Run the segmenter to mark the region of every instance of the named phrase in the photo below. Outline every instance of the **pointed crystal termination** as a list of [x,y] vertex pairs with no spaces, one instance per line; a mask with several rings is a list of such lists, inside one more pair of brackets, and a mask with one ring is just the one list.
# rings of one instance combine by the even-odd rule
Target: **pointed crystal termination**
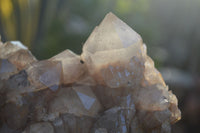
[[[137,68],[143,69],[142,62],[140,59],[142,55],[142,39],[139,34],[138,34],[122,21],[113,14],[109,12],[99,26],[94,29],[94,30],[86,42],[83,47],[83,52],[81,56],[85,62],[90,71],[89,71],[92,76],[101,84],[107,85],[114,88],[121,87],[127,84],[128,80],[131,80],[133,75],[143,75],[139,72],[142,70],[133,71],[135,70],[129,70],[132,68],[124,68],[126,64],[131,65],[131,62],[135,63],[135,64],[141,66]],[[139,77],[136,76],[136,78],[141,78]],[[123,81],[120,79],[124,79]]]
[[51,61],[45,60],[43,61],[37,62],[33,64],[29,67],[26,69],[27,75],[28,73],[28,78],[31,84],[35,90],[40,90],[44,89],[48,87],[53,90],[57,90],[59,86],[61,83],[62,77],[63,79],[62,72],[62,65],[60,61]]
[[171,125],[180,119],[181,115],[180,111],[177,106],[178,102],[176,97],[168,88],[159,72],[154,66],[154,62],[147,54],[146,46],[143,42],[141,36],[137,33],[121,20],[113,14],[109,12],[103,20],[100,25],[96,27],[86,42],[83,47],[83,54],[77,55],[69,50],[64,51],[47,60],[37,61],[28,50],[28,49],[19,42],[8,42],[4,44],[0,42],[0,133],[16,132],[29,133],[89,133],[150,133],[154,132],[159,133],[170,133]]
[[[102,86],[100,87],[94,87],[93,91],[95,92],[99,99],[106,109],[116,106],[123,105],[123,99],[129,95],[131,95],[136,106],[136,110],[139,112],[143,112],[138,117],[139,121],[143,122],[144,120],[149,121],[155,121],[154,125],[144,124],[140,123],[144,129],[152,130],[160,125],[160,126],[166,122],[171,123],[180,119],[180,111],[177,106],[177,100],[174,96],[168,89],[162,77],[162,76],[154,66],[154,62],[147,54],[146,50],[146,46],[143,42],[141,37],[133,30],[126,24],[113,14],[109,12],[99,26],[96,27],[88,39],[85,43],[83,47],[83,52],[81,56],[83,60],[88,68],[90,77],[93,77],[96,82]],[[159,120],[157,114],[161,115],[163,119]],[[155,115],[154,112],[156,111],[160,112]],[[164,111],[170,113],[161,113]],[[169,124],[165,127],[168,128]],[[99,127],[100,129],[103,127]]]
[[[37,61],[35,57],[33,56],[26,46],[24,46],[21,42],[17,41],[9,41],[11,42],[6,42],[4,45],[1,41],[0,44],[0,59],[1,61],[0,66],[1,76],[0,74],[0,79],[6,79],[11,75],[18,72],[19,71],[24,69],[24,68]],[[11,69],[12,67],[12,71]]]
[[79,77],[83,74],[85,70],[83,69],[86,69],[84,64],[81,63],[81,59],[79,55],[77,55],[71,51],[70,50],[66,50],[64,51],[59,54],[55,56],[48,60],[53,61],[60,61],[62,63],[63,77],[63,83],[66,84],[72,83],[78,80]]

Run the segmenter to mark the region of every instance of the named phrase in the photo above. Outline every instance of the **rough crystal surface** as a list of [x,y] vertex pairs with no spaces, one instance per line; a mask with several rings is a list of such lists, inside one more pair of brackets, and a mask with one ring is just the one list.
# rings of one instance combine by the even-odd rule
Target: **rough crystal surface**
[[99,26],[97,26],[83,46],[83,51],[81,55],[77,55],[69,50],[66,50],[48,60],[38,61],[35,58],[25,46],[19,42],[13,41],[5,43],[0,42],[0,133],[94,133],[170,133],[171,125],[180,119],[181,115],[180,111],[177,106],[178,102],[176,97],[168,88],[159,72],[154,66],[153,60],[147,55],[146,46],[143,42],[141,37],[137,33],[121,20],[109,12]]

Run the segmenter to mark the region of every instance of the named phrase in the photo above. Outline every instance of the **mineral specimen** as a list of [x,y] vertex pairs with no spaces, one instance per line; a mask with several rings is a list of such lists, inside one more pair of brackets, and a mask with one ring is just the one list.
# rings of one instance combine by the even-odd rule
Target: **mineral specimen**
[[177,106],[177,98],[168,88],[159,72],[154,66],[153,60],[147,55],[146,46],[139,35],[126,24],[110,12],[98,27],[97,26],[83,46],[83,52],[80,56],[75,54],[68,49],[59,54],[47,60],[37,61],[27,48],[19,42],[8,42],[4,44],[0,41],[0,133],[94,133],[171,133],[170,125],[174,123],[180,119],[181,115],[180,111]]

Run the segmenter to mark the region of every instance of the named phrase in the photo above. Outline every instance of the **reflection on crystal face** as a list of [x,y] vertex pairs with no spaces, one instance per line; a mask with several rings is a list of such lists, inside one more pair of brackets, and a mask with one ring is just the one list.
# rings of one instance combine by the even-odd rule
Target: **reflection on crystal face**
[[83,104],[85,108],[89,110],[95,101],[95,99],[84,94],[79,92],[77,92],[77,93]]
[[128,69],[125,69],[125,74],[127,78],[130,74],[131,73],[126,70]]
[[51,61],[45,60],[43,61],[37,62],[32,64],[31,66],[26,69],[26,71],[28,74],[31,85],[35,86],[35,89],[40,89],[38,90],[45,89],[47,87],[48,87],[53,90],[54,90],[58,89],[58,85],[61,83],[62,75],[62,67],[60,62],[56,61]]
[[42,74],[41,75],[39,78],[40,82],[41,82],[51,89],[55,91],[56,90],[58,89],[59,81],[60,83],[61,72],[57,70],[58,69],[54,67],[52,68],[51,68]]
[[153,60],[147,55],[146,46],[139,35],[126,24],[110,12],[98,27],[96,27],[84,45],[82,54],[78,55],[69,50],[64,51],[47,60],[37,61],[27,48],[19,42],[8,42],[4,44],[0,43],[0,133],[16,133],[20,132],[25,133],[147,133],[151,132],[162,133],[171,133],[171,125],[180,119],[181,113],[177,106],[178,102],[176,97],[168,88],[159,72],[154,66]]
[[120,119],[119,117],[121,124],[120,122],[121,126],[121,133],[127,133],[128,131],[127,130],[125,118],[121,113],[120,115]]
[[126,106],[125,107],[132,109],[136,108],[135,107],[133,100],[133,98],[131,94],[130,94],[126,96],[124,101],[126,102],[122,104]]
[[100,111],[102,107],[101,106],[101,105],[97,99],[97,98],[94,94],[92,90],[89,86],[83,86],[85,85],[79,86],[81,85],[75,85],[74,87],[73,85],[73,90],[75,91],[83,106],[86,110],[93,114],[93,113],[98,112]]
[[15,71],[16,69],[16,67],[7,60],[5,59],[1,59],[0,62],[0,74],[5,73],[10,73]]
[[87,88],[85,90],[87,91],[81,90],[80,90],[79,86],[74,86],[73,88],[69,87],[70,88],[66,88],[64,87],[59,89],[56,95],[53,99],[49,101],[49,109],[48,109],[50,114],[56,114],[54,115],[68,113],[73,114],[77,116],[84,116],[82,115],[91,116],[95,116],[102,108],[100,104],[96,98],[91,90]]
[[120,40],[121,40],[124,47],[125,48],[130,47],[128,46],[133,45],[139,41],[141,41],[141,37],[132,29],[126,24],[122,21],[120,20],[115,20],[117,21],[113,21],[113,23],[115,27],[117,33],[118,33]]

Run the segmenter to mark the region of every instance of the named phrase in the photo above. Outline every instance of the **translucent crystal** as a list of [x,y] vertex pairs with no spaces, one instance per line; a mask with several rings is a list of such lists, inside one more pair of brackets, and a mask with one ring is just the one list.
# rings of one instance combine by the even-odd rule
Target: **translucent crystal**
[[102,109],[101,105],[94,94],[93,93],[90,87],[86,86],[76,86],[78,85],[67,88],[63,88],[58,92],[57,96],[53,99],[52,100],[49,107],[50,113],[57,114],[69,113],[73,114],[77,116],[85,115],[89,116],[93,116],[97,115],[100,110]]
[[0,48],[0,70],[1,76],[0,74],[0,79],[6,79],[13,74],[17,73],[18,71],[23,69],[32,63],[38,61],[35,58],[27,48],[20,42],[16,41],[13,41],[9,42],[4,43],[6,44],[1,43]]
[[[131,58],[140,58],[142,49],[142,40],[140,36],[121,20],[111,13],[110,13],[106,15],[106,16],[99,26],[95,28],[95,29],[90,36],[86,42],[83,47],[83,52],[81,56],[86,63],[86,64],[90,71],[89,71],[92,76],[101,84],[105,84],[111,87],[118,88],[116,87],[121,87],[125,84],[123,83],[118,83],[117,80],[123,80],[123,79],[118,72],[120,70],[112,70],[114,69],[118,69],[113,67],[123,67],[120,69],[124,69],[125,66],[130,62]],[[113,76],[111,81],[110,84],[104,82],[110,82],[104,77],[108,77],[103,75],[108,72],[107,71],[111,72]],[[129,70],[125,75],[129,75]],[[111,82],[115,82],[116,84],[111,83]],[[141,62],[141,66],[142,64],[142,60],[140,60]],[[114,76],[117,75],[116,77]]]
[[50,61],[47,60],[43,61],[37,62],[33,64],[28,68],[27,67],[26,71],[28,75],[29,80],[33,87],[34,85],[35,89],[44,89],[48,87],[53,90],[57,90],[59,85],[60,84],[63,77],[62,72],[62,67],[61,62],[57,61]]
[[0,133],[94,133],[171,133],[171,125],[180,119],[181,113],[177,106],[178,102],[176,97],[168,88],[158,70],[155,68],[153,60],[147,54],[147,48],[139,34],[138,34],[122,21],[113,14],[109,12],[98,27],[96,27],[84,45],[82,54],[80,56],[75,54],[69,50],[64,51],[47,60],[37,61],[24,45],[19,42],[8,42],[4,44],[0,42]]
[[0,79],[6,79],[11,75],[17,72],[17,68],[14,66],[16,65],[14,65],[7,60],[8,59],[0,59]]
[[16,53],[15,52],[19,51],[20,50],[27,50],[27,47],[22,44],[23,43],[16,41],[18,42],[12,41],[10,42],[6,42],[5,44],[1,45],[0,46],[0,51],[1,55],[0,53],[0,58],[7,58],[12,55]]
[[85,67],[85,65],[81,63],[81,59],[80,56],[79,56],[75,54],[69,50],[66,50],[64,51],[59,54],[55,56],[48,60],[53,61],[60,61],[62,63],[63,79],[63,83],[66,84],[72,83],[78,80],[79,77],[83,74]]
[[129,109],[117,107],[113,108],[112,108],[106,111],[104,115],[99,118],[94,125],[93,130],[92,128],[92,133],[100,132],[101,130],[105,132],[112,133],[118,133],[116,132],[123,133],[128,133],[129,131],[129,127],[131,120],[134,115],[135,111],[134,109]]
[[21,70],[25,68],[26,67],[27,67],[33,63],[37,61],[34,56],[29,52],[31,51],[25,50],[20,50],[14,54],[7,59],[19,69],[17,70]]

